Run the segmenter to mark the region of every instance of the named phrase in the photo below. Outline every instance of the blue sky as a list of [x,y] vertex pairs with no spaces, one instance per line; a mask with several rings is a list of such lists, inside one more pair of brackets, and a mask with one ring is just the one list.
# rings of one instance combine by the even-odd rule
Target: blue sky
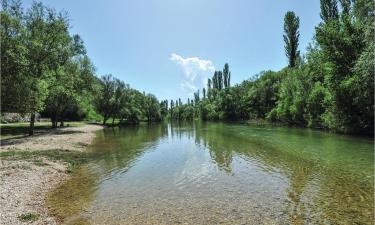
[[[207,77],[212,75],[214,69],[222,69],[224,64],[228,61],[232,75],[232,83],[238,83],[263,70],[279,70],[288,63],[284,53],[283,32],[283,19],[286,12],[292,9],[300,18],[300,50],[304,53],[308,43],[312,40],[314,33],[314,28],[320,21],[318,0],[174,0],[93,0],[89,1],[67,0],[60,1],[54,0],[44,0],[45,4],[60,10],[65,9],[69,14],[72,26],[71,33],[77,33],[83,38],[89,55],[97,69],[97,75],[111,74],[129,84],[133,88],[155,94],[159,99],[175,99],[180,97],[184,100],[192,96],[192,89],[202,88]],[[31,1],[27,0],[24,7],[29,6]]]

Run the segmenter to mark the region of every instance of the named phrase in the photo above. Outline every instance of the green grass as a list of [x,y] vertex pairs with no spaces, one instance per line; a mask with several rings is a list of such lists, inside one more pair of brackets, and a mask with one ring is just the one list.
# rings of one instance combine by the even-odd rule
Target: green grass
[[60,161],[64,162],[68,164],[68,168],[67,172],[73,172],[77,166],[83,163],[88,161],[89,157],[87,153],[78,152],[74,151],[54,150],[36,151],[21,151],[15,150],[17,151],[11,150],[13,151],[0,152],[0,159],[17,160],[23,160],[30,161],[39,166],[43,166],[47,165],[39,158],[43,157],[47,158],[53,161]]
[[25,213],[27,214],[23,214],[18,217],[22,222],[31,222],[36,221],[39,217],[39,215],[34,213]]
[[38,166],[45,166],[49,164],[44,163],[43,160],[39,159],[37,159],[33,161],[34,164]]
[[[29,127],[29,123],[27,122],[20,122],[18,123],[0,124],[0,131],[1,129],[0,136],[0,140],[4,140],[14,138],[19,138],[23,137],[28,136]],[[36,122],[35,125],[35,130],[36,132],[41,131],[47,131],[47,130],[51,129],[51,123],[49,122]],[[73,126],[71,127],[80,126],[86,124],[86,122],[82,121],[78,121],[80,122],[65,122],[65,126]]]

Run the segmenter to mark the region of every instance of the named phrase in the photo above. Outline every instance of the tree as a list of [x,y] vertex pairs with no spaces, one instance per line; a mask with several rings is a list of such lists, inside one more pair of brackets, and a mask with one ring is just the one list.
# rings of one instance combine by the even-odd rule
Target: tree
[[338,17],[338,13],[337,0],[320,0],[320,5],[321,11],[320,15],[323,21],[327,23],[328,21],[337,19]]
[[223,72],[224,82],[224,88],[229,88],[230,86],[230,79],[231,73],[230,75],[229,66],[227,62],[224,66]]
[[217,87],[220,91],[223,87],[223,75],[222,71],[217,71]]
[[50,72],[54,74],[50,78],[48,90],[48,95],[45,104],[46,109],[50,114],[52,124],[52,128],[57,126],[57,119],[60,119],[60,126],[64,126],[65,115],[68,109],[75,106],[78,106],[83,97],[86,90],[91,90],[91,86],[93,81],[93,67],[88,57],[83,57],[86,51],[82,41],[78,35],[74,35],[71,39],[70,44],[66,50],[65,57],[58,58],[59,62],[58,65]]
[[101,88],[99,93],[97,94],[95,102],[96,109],[103,117],[103,125],[105,125],[112,112],[113,100],[115,89],[115,82],[111,74],[103,76],[102,76],[100,81],[101,83]]
[[111,110],[110,114],[112,117],[112,125],[114,125],[114,120],[115,122],[116,117],[121,117],[121,114],[122,108],[125,103],[127,99],[125,95],[126,95],[126,91],[125,90],[126,86],[124,82],[120,80],[115,78],[114,81],[114,90],[113,99],[111,102]]
[[125,119],[127,121],[126,122],[131,124],[135,124],[139,123],[139,121],[143,119],[144,115],[144,111],[145,97],[142,93],[134,89],[127,87],[125,90],[126,94],[125,95],[126,99],[125,103],[122,108],[121,122],[122,124]]
[[23,23],[24,21],[24,15],[20,0],[18,1],[12,1],[4,0],[2,3],[2,9],[0,13],[1,50],[0,54],[1,62],[1,112],[18,112],[24,114],[28,112],[28,107],[24,104],[29,94],[26,92],[24,87],[29,84],[27,77],[27,60],[26,56],[27,50],[25,47],[26,29]]
[[294,12],[288,11],[285,16],[284,21],[284,30],[285,34],[283,36],[285,44],[285,52],[289,62],[289,67],[295,67],[296,65],[296,61],[299,56],[298,46],[299,38],[299,18],[295,16]]
[[34,2],[28,11],[25,18],[26,34],[25,41],[27,65],[28,78],[27,76],[28,84],[23,91],[28,92],[28,97],[24,103],[28,109],[27,111],[31,114],[30,121],[30,129],[29,134],[32,135],[34,131],[35,114],[44,108],[44,104],[47,97],[49,81],[53,73],[50,72],[58,67],[69,58],[71,38],[68,31],[69,23],[68,25],[66,14],[62,12],[58,13],[53,8],[48,8],[41,3],[37,2]]
[[173,117],[174,103],[174,101],[172,100],[170,100],[170,116],[171,120]]
[[161,118],[164,119],[168,114],[168,100],[164,100],[160,102],[160,110]]
[[[342,11],[338,13],[338,17],[333,19],[327,20],[316,27],[316,39],[321,50],[329,70],[325,78],[327,86],[331,92],[332,100],[324,116],[324,120],[327,125],[327,127],[345,132],[369,132],[373,133],[373,111],[369,117],[369,109],[373,108],[373,95],[366,91],[364,92],[369,101],[362,101],[363,97],[359,90],[373,89],[373,79],[365,71],[369,70],[356,69],[360,62],[369,56],[368,52],[373,42],[374,31],[373,26],[374,12],[374,4],[367,0],[355,1],[353,6],[346,1],[340,1]],[[327,4],[324,0],[320,4]],[[363,80],[362,84],[359,80]]]
[[148,94],[145,99],[145,114],[148,122],[156,121],[160,121],[161,120],[160,107],[159,103],[157,99],[154,95],[150,94]]
[[218,89],[219,88],[218,81],[218,73],[219,72],[215,71],[213,76],[212,79],[212,89]]
[[194,102],[196,106],[200,101],[200,98],[199,89],[198,91],[194,93]]

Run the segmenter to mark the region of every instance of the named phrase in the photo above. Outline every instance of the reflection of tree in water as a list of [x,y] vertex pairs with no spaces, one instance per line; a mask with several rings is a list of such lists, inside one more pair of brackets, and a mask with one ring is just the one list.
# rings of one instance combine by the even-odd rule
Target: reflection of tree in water
[[168,135],[167,125],[163,124],[154,124],[150,125],[132,126],[124,128],[105,129],[100,135],[98,135],[93,146],[93,153],[96,159],[92,162],[99,171],[100,169],[103,175],[110,173],[115,170],[119,170],[123,171],[128,169],[132,166],[132,162],[144,154],[147,149],[152,149],[152,146],[157,145],[158,141]]
[[196,143],[203,144],[204,147],[209,150],[209,153],[213,161],[217,164],[219,168],[232,175],[232,170],[233,150],[233,146],[220,134],[221,129],[211,129],[207,130],[208,127],[203,123],[200,128],[196,129]]
[[[212,159],[220,169],[230,174],[233,172],[233,157],[236,156],[252,162],[259,162],[263,169],[267,171],[275,171],[284,175],[289,181],[289,187],[286,191],[288,202],[284,210],[288,215],[290,224],[303,224],[307,223],[320,224],[373,224],[374,196],[373,177],[367,178],[355,173],[341,165],[323,162],[318,158],[311,157],[301,150],[289,151],[281,146],[277,146],[273,141],[266,142],[248,134],[242,135],[237,127],[218,123],[198,123],[192,124],[175,123],[170,125],[135,126],[122,129],[108,129],[99,134],[92,148],[94,159],[89,171],[83,167],[82,175],[76,176],[76,183],[83,185],[79,187],[71,184],[64,185],[60,191],[65,190],[72,198],[65,197],[68,206],[81,205],[78,211],[82,209],[85,204],[80,203],[91,202],[97,180],[117,170],[122,172],[130,168],[135,160],[145,153],[145,149],[151,149],[161,141],[186,138],[194,141],[196,145],[208,150]],[[76,207],[72,210],[61,207],[61,212],[69,212],[76,213]],[[300,139],[305,137],[289,135],[288,141],[294,142],[293,138]]]
[[223,147],[225,142],[222,138],[218,139],[219,134],[215,133],[216,130],[209,130],[209,132],[205,132],[204,122],[202,125],[200,122],[193,123],[189,122],[174,122],[171,126],[171,132],[172,138],[182,138],[182,137],[190,139],[194,139],[195,144],[198,146],[203,146],[208,149],[211,157],[218,166],[220,170],[221,169],[228,173],[232,173],[231,165],[233,156],[232,155],[232,149]]
[[263,141],[242,136],[222,124],[198,124],[196,131],[196,139],[201,139],[195,143],[203,142],[206,149],[208,149],[212,158],[221,169],[231,173],[233,155],[237,155],[245,159],[258,161],[262,163],[266,170],[275,171],[279,171],[289,179],[289,189],[287,190],[289,203],[285,210],[289,216],[289,221],[293,224],[304,224],[307,222],[335,224],[345,224],[350,223],[367,224],[373,222],[374,198],[373,176],[372,182],[368,180],[364,182],[360,182],[360,175],[346,172],[345,168],[335,168],[335,164],[322,166],[324,163],[315,158],[310,158],[301,151],[284,151],[278,146],[274,146]]
[[180,139],[183,137],[190,139],[194,138],[195,132],[195,125],[189,121],[190,122],[182,121],[172,121],[174,122],[170,124],[170,130],[172,139],[173,138]]
[[88,207],[94,198],[95,191],[99,181],[105,176],[116,170],[124,171],[130,168],[133,161],[142,155],[147,148],[156,144],[156,142],[167,134],[167,126],[160,125],[142,126],[138,126],[123,128],[110,128],[98,133],[90,152],[92,160],[89,164],[93,166],[82,166],[73,174],[72,178],[68,180],[57,188],[49,197],[48,203],[54,215],[66,224],[90,224],[80,213]]

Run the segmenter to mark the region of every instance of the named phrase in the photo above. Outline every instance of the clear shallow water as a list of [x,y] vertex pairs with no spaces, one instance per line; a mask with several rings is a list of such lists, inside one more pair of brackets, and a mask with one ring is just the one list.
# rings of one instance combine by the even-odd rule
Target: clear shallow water
[[220,224],[374,224],[374,145],[372,139],[333,134],[314,130],[293,128],[264,126],[262,127],[220,123],[197,123],[188,125],[169,124],[107,129],[100,132],[91,148],[92,160],[81,167],[73,177],[51,194],[50,206],[55,213],[68,224]]

